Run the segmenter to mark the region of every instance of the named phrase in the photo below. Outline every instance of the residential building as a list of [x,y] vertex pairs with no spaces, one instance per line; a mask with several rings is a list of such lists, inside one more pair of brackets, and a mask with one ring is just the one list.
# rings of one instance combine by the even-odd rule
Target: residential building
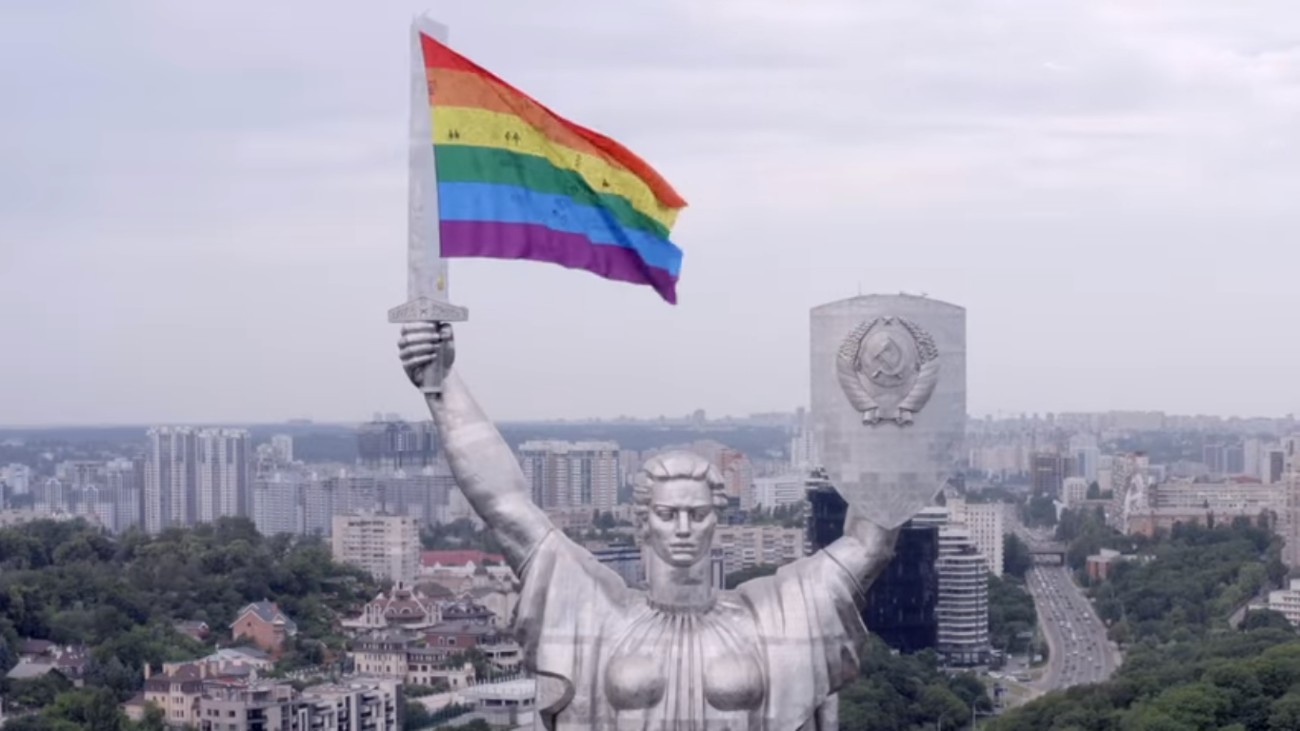
[[536,720],[537,682],[536,678],[514,677],[501,681],[478,684],[467,689],[461,695],[474,704],[476,714],[484,719],[494,728],[527,729],[539,727]]
[[752,489],[752,504],[768,509],[804,503],[805,498],[807,477],[807,473],[791,473],[786,475],[754,478]]
[[297,624],[278,608],[276,602],[264,601],[249,604],[237,614],[231,625],[232,639],[236,641],[245,638],[251,639],[257,647],[273,655],[277,655],[282,652],[287,639],[297,634]]
[[194,496],[196,500],[192,522],[208,523],[223,516],[250,516],[251,477],[250,440],[248,431],[240,429],[205,429],[197,432],[195,439],[195,455],[197,462]]
[[1293,626],[1300,627],[1300,579],[1293,579],[1289,581],[1288,587],[1284,589],[1271,591],[1268,600],[1268,608],[1285,616]]
[[612,510],[617,503],[622,471],[620,467],[619,446],[616,442],[602,441],[568,442],[549,440],[525,442],[518,447],[518,454],[520,463],[536,504],[544,509],[580,507],[604,511]]
[[342,621],[344,627],[352,630],[401,629],[416,631],[432,628],[442,622],[442,611],[439,603],[418,590],[399,582],[388,592],[381,592],[364,607],[360,616]]
[[762,565],[782,565],[801,558],[805,552],[805,534],[802,528],[787,528],[771,525],[717,525],[714,535],[714,546],[722,550],[727,571],[733,572]]
[[145,529],[150,533],[158,533],[168,527],[193,525],[196,516],[197,454],[197,442],[194,430],[187,427],[156,427],[147,432],[149,442],[145,475],[143,516]]
[[1095,434],[1082,433],[1072,436],[1069,442],[1069,454],[1073,458],[1072,475],[1084,479],[1086,484],[1097,481],[1100,458],[1100,451]]
[[308,687],[301,693],[299,707],[304,730],[317,731],[400,731],[404,714],[402,709],[403,699],[400,683],[387,678],[373,677],[354,677],[335,683]]
[[270,444],[272,456],[276,463],[280,465],[291,465],[295,461],[294,454],[294,440],[292,435],[286,434],[278,434],[271,437]]
[[63,676],[76,687],[82,687],[91,658],[89,651],[85,646],[65,646],[42,640],[23,640],[18,647],[18,663],[8,671],[5,677],[18,680],[28,680],[42,677],[50,673],[56,673]]
[[208,678],[206,666],[190,663],[178,665],[155,674],[147,664],[144,670],[143,702],[157,706],[162,712],[165,723],[170,727],[199,727],[201,723],[200,701],[204,691],[204,681]]
[[[185,693],[171,701],[192,704],[191,720],[181,721],[168,717],[168,725],[208,731],[398,731],[403,727],[402,694],[399,682],[381,677],[352,676],[336,683],[310,686],[299,692],[290,683],[207,676],[189,683]],[[155,693],[146,692],[154,701],[139,697],[124,704],[128,717],[137,722],[143,717],[147,701],[161,706],[162,699]]]
[[286,533],[296,535],[304,534],[304,505],[303,494],[304,476],[293,472],[272,471],[259,476],[254,480],[252,495],[252,518],[260,534],[269,536]]
[[1088,480],[1083,477],[1076,476],[1066,478],[1063,483],[1062,494],[1062,502],[1069,508],[1074,508],[1080,505],[1087,499],[1087,495],[1090,484]]
[[173,622],[173,628],[180,634],[186,635],[198,642],[204,642],[209,636],[211,629],[207,623],[202,621],[188,620]]
[[1002,503],[969,503],[960,497],[948,498],[948,519],[951,526],[965,528],[977,551],[985,558],[989,572],[996,576],[1002,576],[1004,567],[1004,529],[1007,506]]
[[106,465],[104,477],[104,488],[101,492],[101,496],[104,501],[111,504],[113,517],[111,525],[107,526],[113,532],[118,533],[144,524],[144,495],[145,461],[143,457],[135,459],[118,459],[111,461]]
[[304,727],[299,724],[297,694],[292,686],[286,683],[264,682],[238,683],[207,683],[199,702],[199,731],[296,731]]
[[966,529],[949,525],[946,507],[926,508],[912,520],[916,524],[937,526],[939,530],[939,554],[936,564],[938,576],[939,596],[936,611],[938,622],[936,650],[952,664],[971,665],[985,662],[989,653],[988,576],[988,560],[979,552]]
[[353,640],[348,655],[350,663],[358,672],[391,679],[406,684],[431,686],[439,681],[446,682],[451,689],[456,690],[470,686],[477,680],[473,664],[462,662],[446,663],[447,657],[471,648],[465,647],[451,649],[430,647],[421,635],[403,630],[381,630],[367,633]]
[[432,421],[425,421],[412,424],[404,421],[392,414],[386,415],[376,414],[371,422],[360,426],[357,433],[358,463],[373,469],[417,469],[432,465],[438,457],[437,431]]
[[1283,545],[1281,558],[1284,564],[1293,569],[1300,566],[1300,472],[1291,471],[1286,473],[1280,486],[1283,496],[1281,514],[1278,523],[1278,530],[1283,540]]
[[33,474],[33,470],[27,465],[16,463],[12,463],[6,467],[0,470],[0,482],[8,486],[12,495],[26,495],[30,490]]
[[353,514],[333,516],[331,541],[332,552],[336,561],[359,567],[377,578],[413,584],[416,577],[420,553],[419,525],[414,517],[361,512]]
[[1054,452],[1036,452],[1030,455],[1031,487],[1032,491],[1037,494],[1045,494],[1057,498],[1061,497],[1061,492],[1065,478],[1070,475],[1073,469],[1073,458]]

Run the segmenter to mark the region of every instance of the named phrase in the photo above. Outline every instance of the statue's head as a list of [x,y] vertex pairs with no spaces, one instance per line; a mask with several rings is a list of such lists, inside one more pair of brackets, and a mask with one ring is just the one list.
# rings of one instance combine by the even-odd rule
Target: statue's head
[[680,568],[690,567],[709,557],[718,511],[727,505],[724,484],[718,471],[707,460],[691,452],[675,451],[653,457],[646,461],[634,481],[633,497],[642,539],[660,559],[672,566]]

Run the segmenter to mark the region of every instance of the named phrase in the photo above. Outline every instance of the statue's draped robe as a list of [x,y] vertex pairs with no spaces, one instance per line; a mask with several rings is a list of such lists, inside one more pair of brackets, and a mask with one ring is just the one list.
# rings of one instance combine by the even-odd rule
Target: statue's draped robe
[[856,677],[865,630],[859,612],[860,589],[856,579],[835,556],[863,550],[852,538],[844,538],[816,554],[780,568],[775,575],[751,580],[733,591],[718,592],[711,609],[685,612],[654,606],[644,592],[628,588],[621,577],[557,531],[551,531],[522,566],[523,586],[515,624],[524,643],[526,664],[539,675],[538,710],[548,728],[566,731],[580,729],[701,730],[827,731],[836,727],[834,692]]

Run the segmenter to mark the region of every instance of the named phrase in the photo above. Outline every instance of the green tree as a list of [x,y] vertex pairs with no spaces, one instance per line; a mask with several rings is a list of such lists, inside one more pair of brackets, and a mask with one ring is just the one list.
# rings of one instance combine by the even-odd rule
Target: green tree
[[1033,564],[1032,554],[1028,545],[1014,533],[1007,533],[1004,537],[1004,573],[1023,580],[1028,571],[1032,568]]
[[1042,493],[1035,493],[1028,501],[1022,514],[1022,520],[1029,527],[1054,526],[1057,522],[1057,517],[1055,503],[1049,495]]
[[98,688],[96,689],[79,689],[59,695],[52,705],[44,709],[42,713],[52,720],[60,720],[69,722],[86,731],[120,731],[127,721],[119,706],[116,696],[108,689]]
[[1294,633],[1294,627],[1283,614],[1269,609],[1250,609],[1246,614],[1239,628],[1243,631],[1250,631],[1258,629],[1275,629]]
[[425,728],[432,724],[432,718],[428,711],[422,703],[412,700],[408,700],[405,704],[403,726],[404,731],[412,731]]
[[925,722],[934,724],[935,728],[943,728],[956,729],[961,727],[970,715],[970,709],[951,689],[939,684],[933,684],[925,687],[921,694],[919,711]]

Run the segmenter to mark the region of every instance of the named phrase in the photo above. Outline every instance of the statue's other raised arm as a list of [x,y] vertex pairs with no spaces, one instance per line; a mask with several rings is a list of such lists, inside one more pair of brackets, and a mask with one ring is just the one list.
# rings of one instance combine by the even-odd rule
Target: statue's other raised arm
[[553,528],[545,513],[532,501],[526,480],[514,455],[491,421],[487,418],[451,366],[455,358],[451,326],[445,323],[417,323],[404,326],[399,344],[403,368],[416,386],[421,387],[438,372],[444,374],[439,394],[426,393],[426,400],[439,433],[442,448],[457,483],[468,501],[485,523],[492,529],[512,568],[519,574],[525,560]]
[[843,537],[828,547],[835,558],[857,581],[863,593],[856,598],[860,602],[865,601],[865,593],[884,570],[893,556],[900,529],[884,529],[865,517],[861,511],[850,505],[844,524]]

